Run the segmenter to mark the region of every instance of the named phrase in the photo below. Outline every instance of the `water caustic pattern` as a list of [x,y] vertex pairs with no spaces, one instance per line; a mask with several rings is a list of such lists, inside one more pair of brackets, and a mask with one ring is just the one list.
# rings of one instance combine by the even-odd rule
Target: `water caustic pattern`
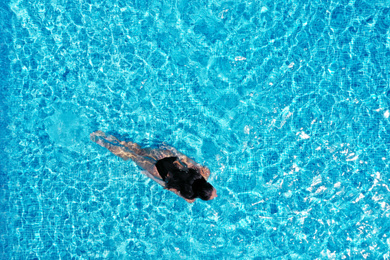
[[[389,84],[390,38],[390,3],[386,1],[208,1],[37,1],[13,0],[0,8],[5,37],[1,44],[8,49],[0,55],[8,60],[8,88],[4,90],[7,107],[1,110],[7,120],[7,138],[4,150],[8,159],[3,168],[2,213],[7,224],[1,231],[2,257],[8,259],[317,259],[389,259],[390,233],[389,210],[390,88]],[[89,140],[89,134],[98,129],[141,144],[155,146],[164,141],[212,169],[211,182],[218,190],[218,198],[212,201],[189,204],[144,177],[133,163],[122,161]]]

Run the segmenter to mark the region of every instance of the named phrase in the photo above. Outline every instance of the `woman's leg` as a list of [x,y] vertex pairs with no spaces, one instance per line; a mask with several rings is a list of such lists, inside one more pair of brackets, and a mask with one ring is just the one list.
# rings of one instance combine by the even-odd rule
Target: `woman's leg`
[[155,178],[161,181],[163,181],[157,170],[155,166],[156,160],[152,152],[145,149],[141,149],[138,144],[133,143],[129,142],[122,142],[113,136],[106,136],[105,132],[99,131],[95,131],[90,136],[91,140],[95,142],[101,146],[106,148],[114,154],[120,157],[125,160],[131,159],[140,167],[148,172],[155,177],[154,180],[157,181]]
[[106,148],[112,152],[114,154],[120,157],[125,160],[131,159],[135,157],[136,155],[135,153],[123,146],[117,143],[119,142],[112,137],[107,137],[104,132],[100,131],[97,131],[90,134],[90,139],[101,146]]
[[169,157],[176,157],[176,155],[171,151],[164,149],[143,148],[142,148],[137,144],[132,142],[128,142],[122,141],[120,143],[124,146],[135,152],[137,155],[150,157],[157,161],[164,158]]

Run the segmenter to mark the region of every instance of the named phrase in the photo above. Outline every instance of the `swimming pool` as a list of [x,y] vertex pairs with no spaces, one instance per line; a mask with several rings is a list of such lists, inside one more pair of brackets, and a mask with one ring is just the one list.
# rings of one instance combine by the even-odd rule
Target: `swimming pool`
[[[1,252],[4,259],[389,259],[390,233],[389,210],[390,88],[389,84],[390,38],[390,2],[384,1],[272,1],[137,1],[12,0],[0,5],[2,81],[1,120],[2,155],[1,174]],[[133,163],[123,161],[89,140],[89,133],[99,129],[148,146],[155,146],[165,141],[211,169],[211,182],[218,190],[218,198],[209,202],[197,201],[191,205],[147,179]]]

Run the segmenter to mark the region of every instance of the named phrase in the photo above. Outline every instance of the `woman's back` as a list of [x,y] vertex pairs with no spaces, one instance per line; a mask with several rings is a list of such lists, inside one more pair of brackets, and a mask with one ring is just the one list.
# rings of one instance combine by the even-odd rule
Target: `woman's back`
[[[168,157],[160,160],[156,162],[156,167],[161,177],[166,183],[166,189],[175,189],[179,191],[182,196],[188,199],[193,199],[197,197],[197,192],[194,191],[193,187],[194,181],[199,180],[202,182],[207,182],[200,173],[194,169],[190,168],[182,167],[179,168],[180,162],[177,157]],[[199,183],[199,181],[196,182]]]

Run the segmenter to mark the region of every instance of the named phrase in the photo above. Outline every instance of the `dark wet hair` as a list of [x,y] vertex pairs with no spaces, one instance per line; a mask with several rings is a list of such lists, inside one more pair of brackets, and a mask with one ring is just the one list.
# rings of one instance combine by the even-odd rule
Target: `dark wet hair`
[[202,177],[203,178],[195,180],[192,186],[193,191],[196,195],[198,197],[203,200],[209,200],[212,195],[213,190],[214,190],[213,186],[209,183]]
[[212,194],[214,188],[211,184],[207,182],[199,172],[191,168],[186,171],[177,171],[173,173],[173,178],[169,178],[167,181],[167,188],[173,188],[179,191],[184,198],[189,199],[199,198],[203,200],[209,200]]

